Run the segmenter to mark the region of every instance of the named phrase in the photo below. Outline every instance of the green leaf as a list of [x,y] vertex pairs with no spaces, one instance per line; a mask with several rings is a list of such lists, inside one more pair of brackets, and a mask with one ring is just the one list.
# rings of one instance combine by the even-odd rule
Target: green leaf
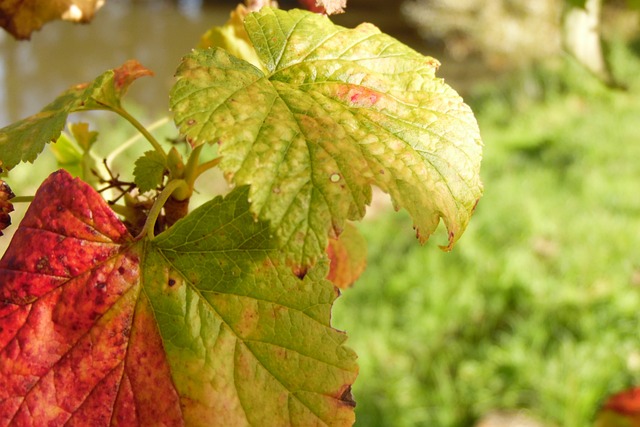
[[245,186],[205,204],[153,240],[134,240],[115,214],[91,187],[61,170],[44,181],[0,264],[0,419],[4,424],[27,425],[39,424],[107,426],[119,420],[134,426],[169,425],[205,426],[286,425],[352,425],[355,416],[349,390],[358,372],[354,353],[344,345],[346,335],[330,327],[330,310],[338,291],[326,280],[327,262],[320,263],[301,279],[292,274],[274,245],[267,222],[255,221],[247,202],[248,190]]
[[68,171],[71,175],[79,177],[82,175],[83,170],[82,166],[83,154],[79,146],[63,132],[57,140],[50,147],[56,159],[58,167],[63,168]]
[[80,85],[71,88],[57,98],[40,112],[27,118],[14,123],[0,130],[0,161],[9,170],[22,161],[33,162],[44,147],[45,143],[55,141],[59,136],[65,125],[68,114],[81,108],[83,100],[86,96],[87,89],[85,85]]
[[135,61],[129,61],[117,69],[107,71],[88,84],[77,85],[69,89],[44,108],[41,112],[0,129],[0,163],[9,170],[19,163],[25,161],[33,162],[42,151],[45,144],[57,140],[65,125],[68,115],[74,112],[90,110],[117,110],[121,108],[120,102],[133,80],[152,73]]
[[80,122],[78,123],[73,123],[69,124],[69,128],[73,136],[78,144],[85,152],[89,151],[95,142],[97,141],[98,133],[97,131],[89,131],[89,123]]
[[[219,197],[195,211],[153,242],[154,251],[150,251],[145,263],[145,277],[155,285],[145,286],[158,321],[178,392],[188,404],[184,406],[186,424],[215,425],[352,425],[353,408],[347,394],[357,372],[354,353],[343,346],[346,336],[330,327],[330,309],[338,293],[324,278],[327,272],[326,261],[309,272],[302,280],[294,276],[275,247],[267,223],[254,221],[247,202],[248,189],[244,187],[234,191],[224,199]],[[172,278],[176,282],[170,287],[156,284],[171,284]],[[214,357],[208,356],[212,349],[217,350]]]
[[145,192],[155,189],[161,185],[163,181],[164,174],[166,167],[166,159],[161,154],[156,151],[146,151],[144,155],[136,160],[134,171],[134,181],[141,192]]
[[294,255],[290,261],[302,271],[325,251],[328,233],[339,233],[346,219],[359,220],[371,198],[371,185],[375,184],[390,194],[396,207],[407,209],[412,216],[420,241],[424,243],[442,218],[449,230],[449,249],[462,233],[482,192],[479,172],[482,145],[477,124],[472,112],[455,91],[434,75],[439,62],[416,52],[369,24],[350,29],[334,25],[326,17],[300,10],[284,11],[266,8],[245,18],[245,27],[267,73],[218,49],[195,51],[184,59],[177,72],[177,81],[170,95],[176,123],[193,146],[207,142],[220,144],[221,167],[234,184],[251,184],[252,209],[262,217],[270,220],[287,252]]

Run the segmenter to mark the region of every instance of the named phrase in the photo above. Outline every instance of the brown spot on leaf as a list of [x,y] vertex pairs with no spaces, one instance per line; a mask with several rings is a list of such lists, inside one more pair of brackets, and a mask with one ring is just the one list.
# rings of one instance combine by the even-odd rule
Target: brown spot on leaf
[[175,279],[171,278],[170,278],[167,283],[169,287],[173,287],[176,283]]
[[308,267],[306,266],[297,266],[299,267],[294,267],[292,270],[295,275],[301,280],[303,280],[307,274],[308,272]]
[[356,407],[356,403],[353,397],[351,390],[351,385],[347,385],[346,387],[341,394],[339,399],[342,404],[346,406],[348,406],[354,408]]

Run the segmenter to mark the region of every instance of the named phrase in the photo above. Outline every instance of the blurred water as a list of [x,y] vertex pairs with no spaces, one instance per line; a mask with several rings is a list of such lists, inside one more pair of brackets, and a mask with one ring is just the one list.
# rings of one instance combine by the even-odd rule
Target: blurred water
[[132,2],[121,0],[109,0],[97,14],[93,22],[87,25],[77,25],[65,22],[52,22],[33,34],[31,41],[16,41],[4,31],[0,31],[0,127],[36,112],[71,85],[91,80],[106,70],[119,66],[128,59],[136,59],[156,73],[153,79],[145,78],[132,86],[130,98],[149,108],[151,115],[166,114],[168,107],[168,92],[173,81],[172,77],[180,58],[196,45],[199,38],[210,26],[223,24],[227,19],[231,8],[226,2],[203,7],[201,0],[182,0],[175,3],[160,1]]
[[[142,104],[148,111],[150,117],[165,115],[168,108],[168,92],[173,82],[173,74],[181,57],[197,44],[199,37],[212,26],[223,24],[239,0],[108,0],[89,25],[82,25],[59,21],[51,22],[32,35],[31,41],[17,41],[0,29],[0,127],[35,113],[70,86],[91,80],[106,70],[117,67],[129,59],[136,59],[156,73],[156,78],[142,80],[132,85],[130,99]],[[379,0],[350,0],[346,14],[332,16],[332,20],[341,25],[353,27],[364,21],[373,23],[413,48],[438,58],[443,64],[440,75],[459,83],[455,68],[451,67],[443,53],[437,46],[429,45],[417,35],[416,31],[406,24],[400,12],[401,2],[387,2]],[[297,0],[280,0],[280,6],[286,9],[298,6]],[[467,76],[469,63],[463,68]]]

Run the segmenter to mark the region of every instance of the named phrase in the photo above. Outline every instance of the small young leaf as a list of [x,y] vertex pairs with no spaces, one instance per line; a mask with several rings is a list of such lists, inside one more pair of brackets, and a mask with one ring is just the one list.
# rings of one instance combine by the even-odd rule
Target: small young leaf
[[51,144],[50,148],[56,159],[58,167],[66,170],[75,177],[81,177],[82,173],[82,164],[83,154],[81,149],[76,142],[72,141],[63,131],[55,143]]
[[416,52],[369,24],[350,29],[334,25],[324,16],[300,10],[284,11],[265,8],[245,18],[246,30],[267,73],[218,49],[195,51],[184,59],[177,72],[177,81],[171,92],[171,103],[176,123],[192,144],[220,143],[221,166],[228,179],[238,184],[251,184],[252,207],[261,217],[270,220],[293,265],[302,271],[326,250],[329,233],[339,234],[346,219],[359,220],[371,198],[371,183],[390,193],[396,207],[407,209],[412,216],[420,241],[425,243],[442,218],[449,231],[448,249],[452,247],[466,227],[482,191],[479,173],[482,146],[476,121],[470,109],[451,88],[434,75],[439,62]]
[[347,223],[344,230],[338,238],[330,238],[327,253],[330,260],[330,270],[327,279],[340,288],[345,289],[351,286],[360,276],[365,270],[367,259],[367,248],[366,241],[353,224]]
[[97,139],[98,135],[98,131],[89,131],[89,123],[80,122],[78,123],[73,123],[69,124],[69,129],[78,144],[82,149],[85,152],[89,151]]
[[12,203],[9,201],[15,196],[6,182],[0,179],[0,236],[3,236],[2,230],[6,229],[11,223],[10,213],[14,210]]
[[166,160],[161,154],[156,151],[146,151],[144,155],[136,160],[134,171],[134,181],[141,192],[149,191],[157,188],[162,184],[165,170],[167,166],[166,164]]
[[136,78],[153,74],[135,61],[128,61],[122,66],[114,70],[110,70],[97,77],[92,83],[77,85],[69,89],[44,108],[41,112],[14,123],[0,130],[0,161],[9,170],[22,161],[33,162],[43,149],[45,144],[56,140],[59,136],[64,127],[69,114],[78,111],[102,109],[111,110],[120,108],[120,99],[126,92],[129,86]]
[[344,346],[345,334],[330,328],[330,308],[337,295],[333,286],[325,280],[326,264],[319,264],[302,280],[293,275],[274,246],[267,223],[254,220],[247,202],[248,188],[239,188],[204,205],[153,240],[133,240],[115,214],[92,188],[60,170],[42,184],[0,265],[0,425],[89,425],[98,427],[119,424],[139,426],[162,425],[214,426],[247,425],[351,425],[355,419],[349,389],[357,374],[354,353]]
[[0,2],[0,25],[17,39],[29,39],[32,32],[38,30],[46,23],[53,20],[60,19],[68,21],[85,23],[91,21],[95,13],[102,6],[104,2],[100,0],[23,0],[19,1],[4,1]]

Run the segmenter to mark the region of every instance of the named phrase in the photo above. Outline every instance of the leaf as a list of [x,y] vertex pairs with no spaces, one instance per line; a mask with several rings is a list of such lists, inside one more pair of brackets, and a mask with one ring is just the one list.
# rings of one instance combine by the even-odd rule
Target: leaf
[[622,391],[611,396],[609,398],[603,407],[605,409],[611,410],[621,414],[632,415],[636,415],[640,416],[640,387],[637,387]]
[[248,15],[249,11],[244,5],[240,4],[230,13],[230,19],[222,26],[215,26],[208,30],[201,38],[198,48],[203,48],[218,47],[224,49],[231,54],[248,62],[257,67],[261,66],[260,61],[250,41],[243,24],[246,16]]
[[353,224],[347,223],[344,230],[338,238],[330,238],[327,253],[330,260],[330,270],[327,279],[340,288],[345,289],[351,286],[360,276],[364,272],[367,261],[367,248],[366,241]]
[[134,181],[141,192],[149,191],[157,188],[162,184],[166,167],[166,160],[158,151],[146,151],[144,155],[136,160],[134,171]]
[[65,125],[68,115],[74,112],[92,110],[116,110],[120,108],[120,99],[126,92],[129,86],[136,78],[153,74],[135,61],[128,61],[119,68],[105,72],[90,83],[77,85],[67,90],[38,113],[0,129],[0,161],[9,170],[22,161],[33,162],[44,147],[46,143],[57,140]]
[[12,203],[9,201],[15,196],[8,184],[4,181],[0,179],[0,236],[3,236],[2,230],[6,229],[11,223],[10,213],[14,210]]
[[133,240],[111,210],[90,187],[61,170],[48,178],[39,190],[0,265],[0,385],[0,425],[54,424],[104,426],[113,424],[213,426],[246,425],[352,425],[354,417],[349,389],[357,373],[353,352],[344,346],[345,334],[330,328],[330,310],[337,293],[331,284],[323,279],[327,266],[321,263],[302,280],[291,274],[274,247],[266,222],[254,221],[247,202],[247,187],[236,189],[228,197],[211,200],[154,240]]
[[89,124],[82,122],[68,124],[69,128],[72,134],[76,141],[83,151],[89,151],[97,139],[98,135],[98,131],[89,131]]
[[419,239],[425,243],[442,218],[449,231],[449,242],[446,249],[450,249],[464,230],[482,191],[479,175],[482,145],[476,121],[470,109],[454,91],[435,75],[438,62],[414,51],[367,23],[351,30],[334,25],[326,17],[300,10],[284,11],[265,8],[245,18],[245,27],[267,73],[218,49],[196,51],[184,58],[177,72],[177,80],[171,92],[171,103],[176,123],[192,144],[220,143],[221,165],[228,179],[239,185],[251,184],[252,209],[263,218],[270,220],[286,252],[295,254],[291,262],[302,271],[326,250],[328,232],[339,234],[346,219],[359,220],[371,198],[371,183],[390,193],[397,209],[404,207],[412,215]]
[[0,25],[17,39],[29,39],[32,32],[38,30],[46,23],[50,21],[60,19],[73,22],[85,23],[91,21],[94,15],[101,7],[104,3],[104,0],[28,0],[14,1],[9,0],[0,2]]
[[56,159],[58,167],[67,170],[73,177],[81,177],[82,173],[82,164],[83,154],[79,146],[68,137],[66,133],[63,132],[57,140],[50,147]]
[[331,15],[340,13],[344,13],[344,9],[346,6],[346,0],[300,0],[300,2],[306,9],[316,13],[326,13],[327,15]]
[[609,397],[601,409],[597,416],[595,424],[596,427],[640,427],[640,388],[636,387],[630,389],[624,390]]

